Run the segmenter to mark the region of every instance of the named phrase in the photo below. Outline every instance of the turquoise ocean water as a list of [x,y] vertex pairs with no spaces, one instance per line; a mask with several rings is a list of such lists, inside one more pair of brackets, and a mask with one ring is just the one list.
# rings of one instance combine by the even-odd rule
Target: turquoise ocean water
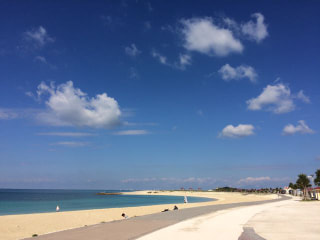
[[[18,189],[0,189],[0,215],[35,213],[50,212],[55,212],[56,206],[59,205],[61,211],[85,210],[90,209],[115,208],[152,205],[163,204],[176,204],[183,203],[184,198],[180,196],[160,196],[150,195],[146,196],[136,195],[95,195],[99,192],[119,192],[115,190],[106,191],[104,190],[44,190],[24,189],[26,190]],[[210,201],[211,199],[206,198],[188,197],[188,201],[191,203],[196,202]]]

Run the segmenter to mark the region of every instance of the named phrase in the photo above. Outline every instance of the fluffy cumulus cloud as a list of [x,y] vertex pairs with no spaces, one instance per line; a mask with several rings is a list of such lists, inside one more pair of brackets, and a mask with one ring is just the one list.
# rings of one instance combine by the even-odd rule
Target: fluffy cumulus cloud
[[225,81],[236,80],[247,78],[252,82],[256,82],[256,80],[258,76],[254,68],[250,66],[242,65],[241,65],[237,67],[233,67],[228,64],[226,64],[220,68],[219,72],[222,77]]
[[236,138],[249,136],[254,134],[254,126],[250,124],[239,124],[238,126],[228,125],[225,127],[219,135],[220,137],[231,138]]
[[304,120],[300,120],[296,126],[292,125],[294,124],[289,124],[284,127],[282,134],[285,135],[293,135],[297,133],[304,134],[313,134],[314,132],[305,122]]
[[72,81],[69,81],[64,84],[56,86],[52,83],[48,85],[42,82],[38,87],[37,93],[39,98],[44,96],[44,95],[48,97],[45,103],[47,107],[47,111],[38,114],[38,118],[42,121],[49,124],[53,125],[100,128],[108,128],[119,124],[121,113],[119,106],[116,100],[110,97],[105,93],[99,94],[94,97],[90,98],[83,92],[79,89],[74,87]]
[[[297,94],[292,94],[289,87],[281,83],[274,85],[268,85],[264,88],[262,92],[258,97],[247,100],[248,109],[256,111],[256,110],[260,110],[264,109],[278,114],[285,113],[292,111],[295,109],[294,99],[299,99],[305,102],[309,102],[310,101],[308,97],[304,95],[302,91]],[[301,92],[304,96],[302,98]]]
[[264,16],[260,13],[256,13],[252,14],[252,17],[255,18],[255,21],[250,20],[250,21],[242,25],[241,28],[242,33],[247,36],[251,39],[255,40],[256,42],[260,42],[268,36],[267,26],[264,22]]
[[222,28],[214,24],[212,18],[193,18],[191,19],[187,19],[181,20],[182,26],[182,32],[184,40],[184,46],[187,50],[191,51],[195,51],[209,55],[226,56],[232,53],[241,53],[244,48],[242,44],[239,40],[235,38],[231,30],[224,28]]
[[138,55],[142,52],[136,47],[136,45],[132,43],[130,46],[125,47],[125,53],[128,55],[133,57]]
[[123,131],[119,131],[114,133],[114,135],[121,135],[119,136],[128,135],[144,135],[149,134],[149,132],[145,130],[125,130]]
[[35,46],[40,47],[42,47],[48,43],[53,42],[54,42],[54,39],[48,35],[47,31],[43,26],[39,26],[39,28],[33,29],[24,33],[24,36],[26,40],[32,42]]

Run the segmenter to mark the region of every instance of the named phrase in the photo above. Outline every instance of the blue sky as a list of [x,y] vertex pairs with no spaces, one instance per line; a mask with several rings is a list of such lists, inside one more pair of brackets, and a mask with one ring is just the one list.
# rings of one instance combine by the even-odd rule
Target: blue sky
[[312,174],[320,166],[319,135],[319,76],[320,4],[316,1],[260,1],[256,3],[249,1],[174,1],[69,1],[64,3],[55,1],[1,1],[0,6],[0,69],[1,77],[0,100],[0,188],[102,188],[109,189],[198,187],[209,188],[228,185],[238,187],[276,187],[285,185],[300,173]]

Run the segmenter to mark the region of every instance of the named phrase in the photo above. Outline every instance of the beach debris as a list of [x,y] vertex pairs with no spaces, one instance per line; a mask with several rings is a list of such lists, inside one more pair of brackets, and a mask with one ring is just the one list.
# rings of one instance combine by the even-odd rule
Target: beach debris
[[33,234],[32,237],[37,237],[39,235],[37,234]]
[[61,211],[60,210],[59,204],[58,206],[57,204],[56,211],[57,212]]
[[124,213],[123,212],[121,216],[126,219],[129,217]]
[[173,210],[178,210],[178,207],[175,205]]
[[165,209],[161,212],[165,212],[169,211],[169,209]]

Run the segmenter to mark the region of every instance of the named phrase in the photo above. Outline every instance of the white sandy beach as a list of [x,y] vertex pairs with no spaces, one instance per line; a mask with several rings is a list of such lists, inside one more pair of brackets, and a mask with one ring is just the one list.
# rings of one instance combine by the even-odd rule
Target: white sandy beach
[[[174,204],[167,204],[165,205],[158,205],[138,207],[118,208],[74,211],[67,212],[31,214],[13,215],[0,216],[0,239],[5,239],[10,240],[30,237],[34,234],[38,234],[38,235],[75,228],[82,227],[86,225],[92,225],[110,221],[118,220],[122,219],[121,213],[125,212],[129,217],[140,216],[160,212],[166,208],[172,209]],[[218,201],[212,201],[199,203],[177,204],[180,209],[201,206],[220,204],[257,201],[277,198],[277,196],[269,194],[268,195],[254,194],[245,195],[238,193],[227,193],[205,192],[184,192],[178,191],[174,192],[170,191],[163,191],[155,193],[152,191],[152,195],[169,195],[184,196],[185,194],[188,196],[214,198]],[[131,192],[126,194],[149,194],[148,191],[139,191],[137,192]]]

